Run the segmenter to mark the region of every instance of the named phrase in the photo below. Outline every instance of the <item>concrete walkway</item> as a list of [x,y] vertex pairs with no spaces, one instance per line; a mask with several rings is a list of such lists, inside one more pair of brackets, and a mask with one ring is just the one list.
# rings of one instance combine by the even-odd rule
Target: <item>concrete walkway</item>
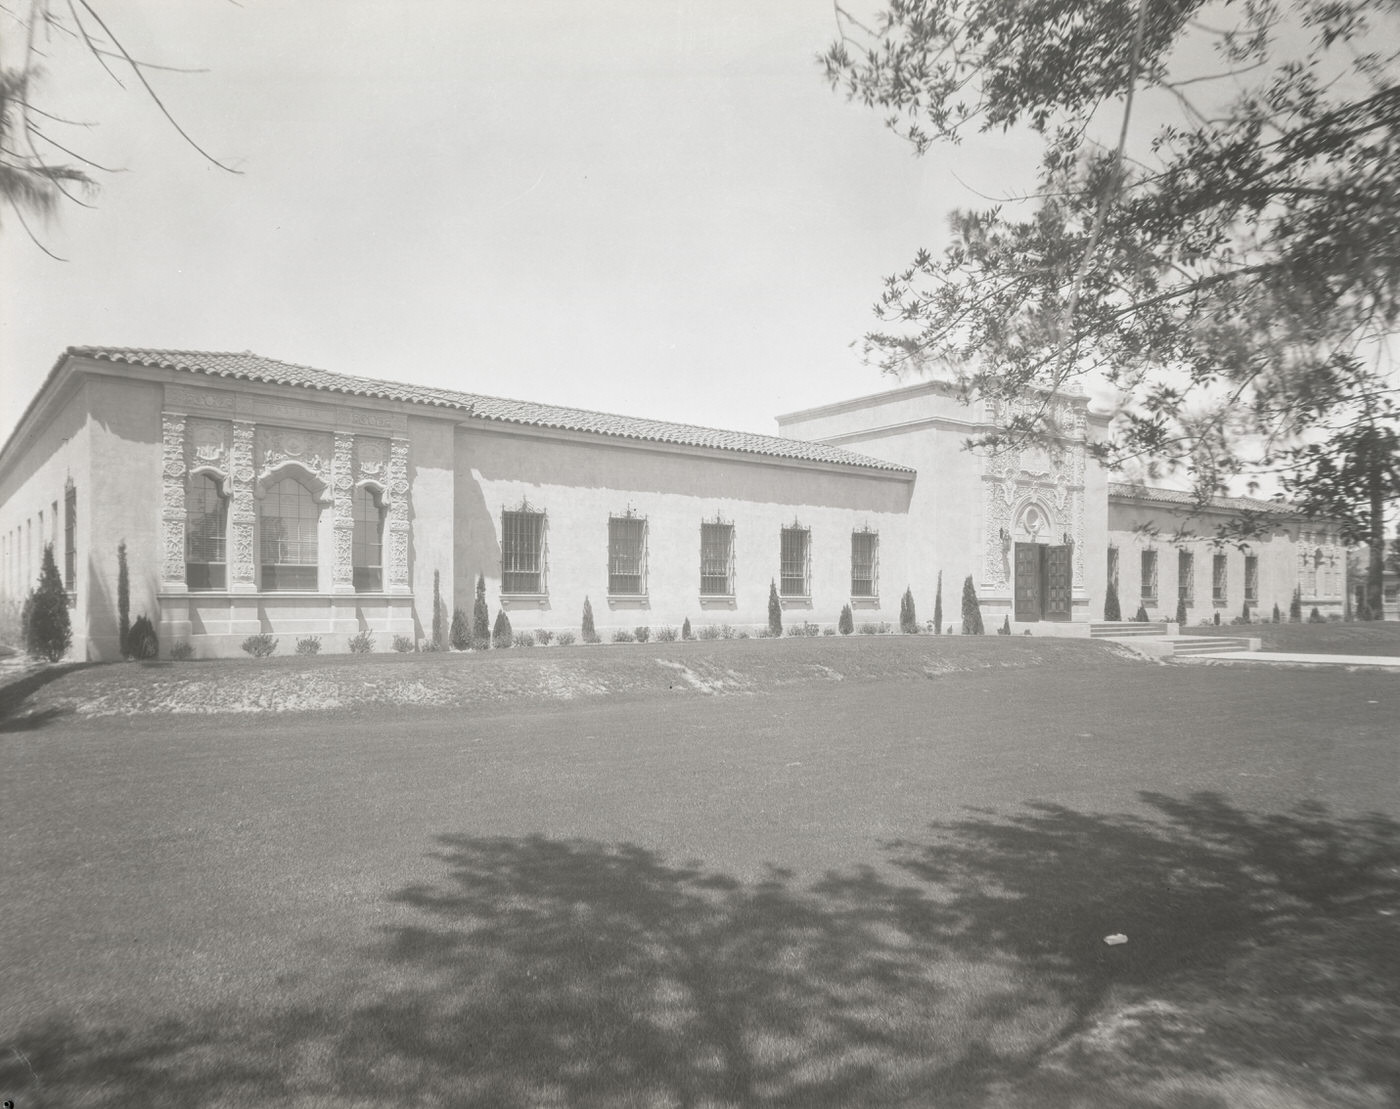
[[1400,657],[1256,651],[1237,651],[1203,652],[1189,655],[1177,656],[1178,660],[1201,660],[1267,664],[1353,666],[1362,666],[1400,670]]

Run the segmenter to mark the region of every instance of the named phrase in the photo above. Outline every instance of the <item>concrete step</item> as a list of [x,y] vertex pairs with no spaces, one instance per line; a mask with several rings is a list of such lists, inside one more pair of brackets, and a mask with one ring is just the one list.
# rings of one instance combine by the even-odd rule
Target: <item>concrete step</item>
[[1090,636],[1096,638],[1135,636],[1163,636],[1167,634],[1167,626],[1165,622],[1152,622],[1144,623],[1132,621],[1123,621],[1119,622],[1090,622]]
[[1183,637],[1172,640],[1173,652],[1176,656],[1250,650],[1250,641],[1246,638],[1210,636],[1212,637]]

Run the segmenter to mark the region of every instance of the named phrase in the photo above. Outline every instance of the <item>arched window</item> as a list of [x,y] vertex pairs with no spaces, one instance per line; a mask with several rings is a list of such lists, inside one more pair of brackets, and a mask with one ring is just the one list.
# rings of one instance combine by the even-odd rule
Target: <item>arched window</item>
[[261,588],[265,591],[317,590],[318,586],[318,531],[319,509],[310,491],[295,478],[285,477],[269,487],[259,506],[261,569]]
[[221,495],[217,480],[206,474],[197,474],[192,479],[186,493],[186,583],[190,590],[221,590],[226,588],[226,542],[227,498]]
[[378,592],[383,589],[382,558],[384,512],[381,495],[366,486],[354,490],[352,501],[354,525],[352,547],[353,577],[356,591]]

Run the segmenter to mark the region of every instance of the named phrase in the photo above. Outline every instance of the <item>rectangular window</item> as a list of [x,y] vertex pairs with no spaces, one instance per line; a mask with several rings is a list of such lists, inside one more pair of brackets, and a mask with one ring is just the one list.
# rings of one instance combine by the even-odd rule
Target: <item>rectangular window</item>
[[1194,556],[1193,552],[1182,550],[1178,552],[1178,597],[1189,605],[1194,604]]
[[729,522],[701,523],[701,561],[700,592],[701,596],[732,596],[734,592],[734,525]]
[[385,514],[381,493],[368,486],[354,488],[352,495],[352,579],[355,592],[380,592],[383,587],[383,535]]
[[1245,581],[1244,585],[1245,593],[1244,599],[1247,603],[1258,604],[1258,556],[1248,555],[1245,558]]
[[545,513],[525,508],[517,510],[502,510],[502,592],[508,594],[541,594],[545,592],[545,562],[544,553]]
[[852,532],[851,543],[851,597],[872,597],[877,596],[878,533],[867,531]]
[[65,491],[64,566],[64,583],[66,592],[75,593],[76,571],[76,520],[77,512],[75,487],[69,483]]
[[1213,587],[1212,591],[1213,601],[1217,604],[1224,604],[1227,600],[1227,556],[1223,554],[1215,554],[1213,558]]
[[806,597],[810,595],[810,529],[794,526],[781,529],[780,554],[780,592],[783,596],[796,597]]
[[646,594],[646,552],[647,518],[630,516],[609,518],[609,594],[620,596],[640,596]]
[[1141,554],[1141,580],[1140,595],[1143,602],[1156,602],[1158,586],[1158,567],[1157,552],[1153,550],[1143,550]]
[[1119,586],[1119,549],[1115,546],[1109,546],[1107,553],[1107,582],[1117,590]]
[[220,590],[226,588],[226,541],[227,499],[221,495],[218,483],[210,475],[201,473],[193,477],[186,491],[186,580],[188,589],[197,591]]

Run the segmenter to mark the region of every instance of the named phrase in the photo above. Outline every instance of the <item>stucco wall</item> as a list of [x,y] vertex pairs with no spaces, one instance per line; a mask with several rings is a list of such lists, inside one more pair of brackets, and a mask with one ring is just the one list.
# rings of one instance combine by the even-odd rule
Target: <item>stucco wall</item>
[[[502,509],[517,509],[523,501],[547,514],[547,596],[504,600],[514,629],[579,630],[583,600],[589,598],[600,636],[618,628],[680,626],[688,617],[696,630],[706,624],[756,628],[766,625],[770,581],[779,577],[781,529],[796,522],[811,531],[811,598],[784,600],[785,622],[834,623],[850,595],[851,531],[866,528],[879,532],[879,598],[855,601],[856,620],[896,621],[907,559],[906,519],[911,482],[899,477],[673,448],[590,437],[552,437],[476,425],[457,432],[457,536],[455,593],[468,613],[477,574],[485,576],[492,613],[501,604],[500,531]],[[608,596],[608,519],[629,512],[647,519],[647,594],[641,599]],[[735,590],[733,601],[700,598],[700,523],[718,518],[734,524]]]
[[[1344,610],[1345,551],[1334,534],[1313,522],[1301,521],[1271,528],[1267,534],[1242,540],[1218,541],[1218,528],[1233,518],[1226,512],[1207,510],[1189,517],[1187,510],[1112,495],[1108,500],[1108,546],[1118,551],[1120,604],[1124,618],[1131,618],[1141,603],[1153,619],[1174,620],[1181,584],[1179,551],[1192,552],[1190,599],[1187,606],[1187,626],[1213,621],[1217,611],[1223,624],[1243,616],[1246,557],[1258,558],[1258,590],[1250,607],[1253,620],[1270,619],[1275,604],[1286,621],[1295,588],[1301,586],[1304,619],[1316,606],[1322,616],[1341,616]],[[1158,582],[1155,601],[1143,597],[1142,551],[1156,551]],[[1217,554],[1225,557],[1225,591],[1223,599],[1215,598],[1214,561]]]
[[74,606],[70,610],[75,646],[69,657],[85,655],[84,639],[92,592],[90,557],[94,532],[92,484],[88,479],[89,455],[88,397],[83,382],[75,382],[65,391],[45,421],[22,440],[11,445],[10,457],[0,477],[0,600],[8,634],[18,643],[18,611],[24,597],[38,582],[44,543],[52,542],[60,576],[64,573],[65,535],[65,490],[70,477],[75,488],[77,513]]

